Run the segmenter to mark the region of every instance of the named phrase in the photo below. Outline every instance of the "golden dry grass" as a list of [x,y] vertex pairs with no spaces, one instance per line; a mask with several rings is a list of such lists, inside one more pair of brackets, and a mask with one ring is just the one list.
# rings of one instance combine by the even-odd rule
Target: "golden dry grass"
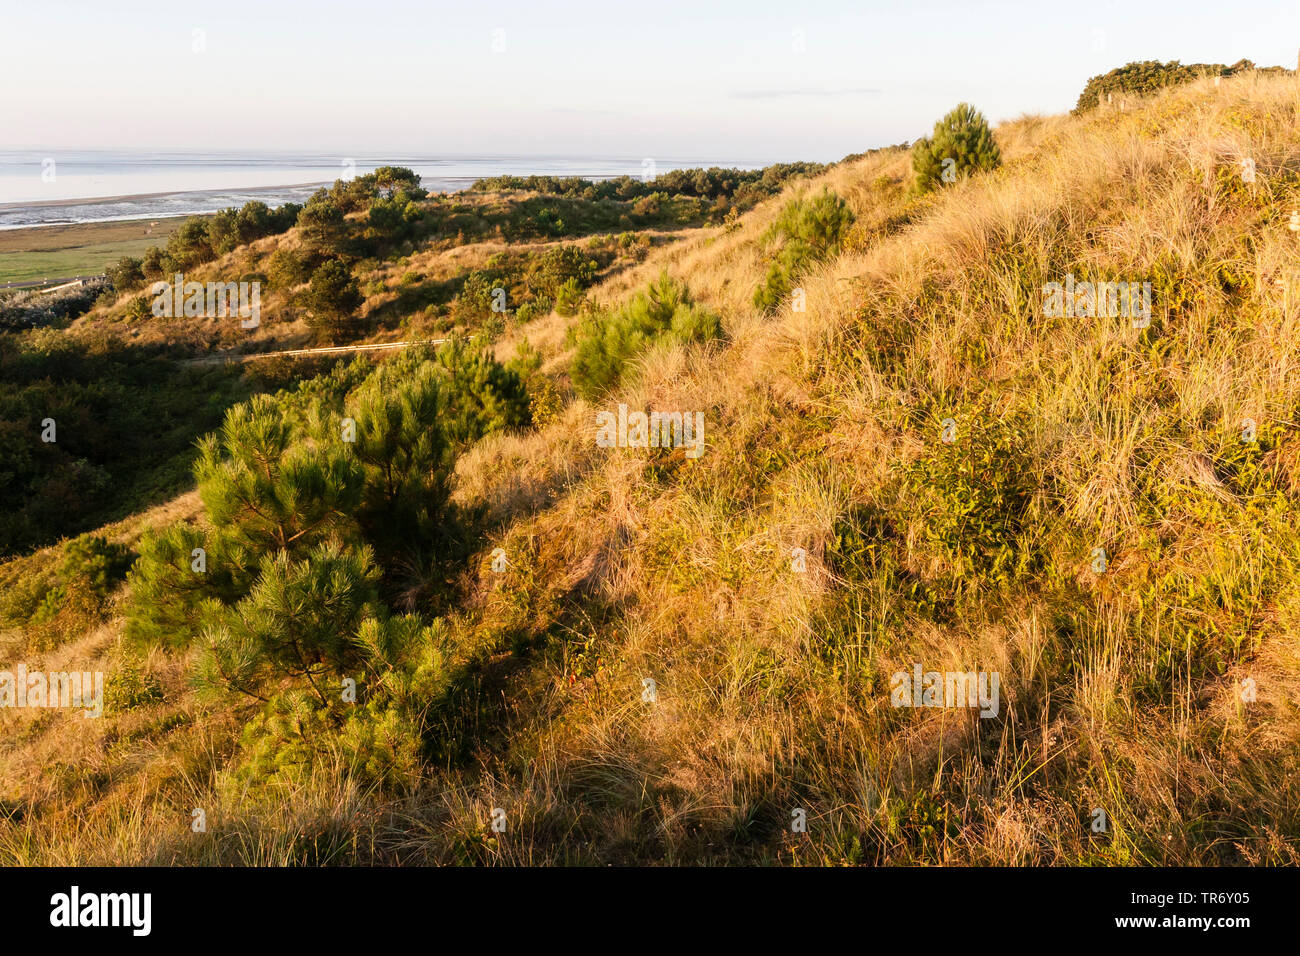
[[[461,752],[403,798],[360,792],[343,771],[318,773],[299,792],[229,799],[218,778],[235,715],[199,709],[169,680],[169,700],[100,731],[53,722],[0,749],[3,792],[35,821],[0,823],[0,857],[16,862],[129,861],[592,863],[1294,864],[1300,861],[1300,692],[1297,497],[1297,307],[1274,283],[1300,267],[1288,216],[1300,201],[1300,100],[1294,80],[1244,75],[1082,117],[1023,117],[998,129],[1004,167],[920,201],[906,197],[907,155],[881,153],[796,184],[728,228],[702,230],[601,283],[592,298],[616,304],[665,268],[725,318],[725,346],[651,349],[605,406],[705,411],[705,456],[595,448],[592,404],[576,399],[544,429],[485,439],[458,463],[457,501],[486,508],[484,555],[499,545],[512,557],[507,576],[469,569],[466,602],[447,618],[475,661]],[[966,500],[947,486],[908,477],[939,456],[937,420],[951,413],[967,437],[984,421],[1013,422],[1018,439],[995,466],[1032,476],[1032,504],[1011,547],[1037,563],[1010,579],[959,575],[934,513]],[[760,239],[786,200],[827,184],[850,202],[858,221],[845,253],[806,274],[807,311],[760,315],[751,298],[768,262]],[[1069,272],[1155,284],[1153,328],[1142,334],[1120,319],[1046,319],[1036,290]],[[893,709],[888,676],[919,661],[928,670],[991,670],[1001,674],[1001,716],[984,721],[964,709]],[[92,756],[95,737],[175,713],[188,715],[171,737],[142,736],[140,746],[174,753],[135,761]],[[553,314],[510,332],[497,346],[503,358],[526,336],[558,375],[571,359],[564,320]],[[879,563],[855,564],[845,558],[845,520],[863,511],[888,516]],[[51,789],[44,765],[56,760],[122,777],[102,790]],[[953,610],[932,613],[893,584],[921,579]],[[1268,444],[1243,463],[1236,438],[1244,418],[1256,420]],[[189,804],[219,807],[203,839],[186,836]],[[112,626],[64,649],[70,658],[101,653]],[[1088,569],[1095,545],[1111,556],[1104,575]],[[967,494],[995,511],[1006,503],[974,486]],[[1256,159],[1257,183],[1237,175],[1243,156]],[[791,571],[792,548],[807,550],[807,573]],[[506,809],[507,832],[490,831],[492,808]],[[791,832],[794,810],[807,811],[807,833]],[[1089,827],[1096,808],[1107,813],[1104,834]],[[1252,702],[1239,692],[1247,677],[1259,688]]]

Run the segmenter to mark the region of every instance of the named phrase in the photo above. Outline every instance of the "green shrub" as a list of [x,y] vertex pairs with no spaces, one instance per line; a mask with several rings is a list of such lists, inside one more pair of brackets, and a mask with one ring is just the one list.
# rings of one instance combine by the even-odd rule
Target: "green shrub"
[[332,701],[339,677],[359,666],[360,652],[354,639],[361,622],[377,613],[379,571],[369,548],[353,548],[331,540],[295,560],[285,550],[262,558],[256,584],[238,604],[213,617],[201,635],[202,652],[196,666],[197,682],[206,689],[229,688],[254,697],[264,694],[268,685],[287,677],[305,680],[323,705]]
[[1037,568],[1040,559],[1030,537],[1037,529],[1037,478],[1027,446],[1028,440],[1018,422],[985,414],[962,415],[952,443],[941,442],[938,425],[922,453],[907,466],[904,477],[907,500],[916,508],[922,537],[943,561],[945,584],[957,594],[985,584],[1006,584]]
[[855,218],[842,198],[826,187],[821,192],[811,197],[801,197],[788,203],[763,238],[763,243],[778,245],[777,255],[769,265],[764,283],[754,292],[754,304],[765,311],[775,310],[787,298],[800,274],[811,264],[838,254],[843,240]]
[[576,278],[570,278],[561,285],[556,295],[555,310],[560,316],[569,317],[576,315],[585,297],[584,291]]
[[227,209],[219,211],[207,220],[207,236],[209,245],[215,255],[223,255],[237,247],[240,243],[237,227],[237,214],[235,209]]
[[47,586],[40,595],[29,586],[8,609],[11,614],[21,609],[32,609],[26,621],[16,622],[27,626],[28,647],[38,651],[49,650],[102,621],[108,600],[125,578],[135,555],[125,546],[109,542],[101,536],[86,534],[65,543],[61,562],[53,577],[41,577],[41,583]]
[[127,321],[147,321],[153,317],[152,304],[151,298],[146,295],[132,298],[128,303],[123,313],[123,318]]
[[107,714],[116,715],[146,704],[162,701],[164,695],[160,681],[146,670],[138,659],[127,652],[116,654],[116,660],[105,680],[103,703]]
[[[1243,59],[1230,66],[1222,64],[1182,64],[1175,60],[1164,64],[1159,61],[1137,61],[1089,78],[1072,113],[1077,116],[1097,107],[1110,95],[1147,96],[1164,88],[1190,82],[1204,76],[1230,76],[1236,73],[1257,69],[1250,60]],[[1280,67],[1261,68],[1260,72],[1289,72]]]
[[344,701],[336,683],[329,688],[334,692],[326,702],[300,688],[276,694],[244,728],[235,773],[236,782],[298,781],[320,760],[332,768],[338,755],[357,778],[389,790],[406,790],[418,783],[427,754],[428,714],[447,684],[442,655],[445,638],[439,621],[427,627],[418,617],[367,618],[358,628],[353,641],[358,657],[352,676],[357,686],[356,702]]
[[493,316],[493,291],[500,287],[492,274],[479,270],[473,270],[468,273],[453,305],[452,312],[456,321],[469,326],[475,326]]
[[357,282],[348,269],[340,260],[332,259],[323,263],[312,275],[305,301],[310,312],[308,323],[319,339],[332,342],[339,341],[356,333],[357,320],[356,313],[364,301]]
[[597,182],[576,177],[528,176],[502,176],[477,180],[470,189],[475,192],[522,190],[591,201],[614,200],[629,201],[657,194],[664,196],[683,196],[709,200],[734,199],[748,207],[764,197],[774,195],[793,177],[820,173],[828,167],[822,164],[800,162],[785,164],[776,164],[757,170],[727,169],[716,167],[664,171],[648,182],[638,177],[623,176]]
[[67,542],[63,550],[64,556],[59,572],[60,579],[69,584],[78,583],[101,600],[106,600],[125,578],[136,556],[124,545],[110,542],[101,535],[84,534]]
[[670,278],[665,271],[643,291],[638,293],[629,303],[612,313],[592,316],[583,322],[577,334],[577,349],[571,373],[576,389],[585,397],[594,399],[617,384],[627,363],[660,339],[669,338],[681,344],[709,341],[722,335],[721,321],[716,314],[692,302],[686,285]]
[[15,577],[8,578],[0,589],[0,624],[11,627],[25,626],[34,616],[49,592],[56,585],[55,572],[47,567],[34,567],[25,569]]
[[151,246],[146,250],[141,259],[141,269],[146,280],[154,281],[164,277],[165,270],[164,265],[164,255],[163,250],[156,246]]
[[542,237],[562,236],[566,231],[566,225],[560,214],[553,209],[545,208],[538,211],[532,218],[531,226],[534,232]]
[[[859,504],[837,518],[826,546],[825,559],[829,568],[846,590],[849,601],[860,602],[866,589],[866,599],[873,605],[901,598],[915,611],[927,617],[942,618],[948,609],[948,602],[929,587],[919,574],[905,565],[905,531],[898,527],[895,517],[872,505]],[[845,617],[848,609],[842,606],[838,608]]]
[[[189,487],[194,436],[220,425],[226,406],[249,395],[251,385],[239,366],[195,368],[123,341],[121,336],[91,341],[53,331],[40,330],[7,340],[17,348],[0,348],[0,498],[8,505],[0,510],[0,556],[70,537],[177,495]],[[57,442],[45,443],[26,440],[40,433],[46,416],[58,422]]]
[[237,595],[236,576],[238,570],[222,547],[218,535],[206,535],[201,529],[185,524],[175,524],[159,530],[147,531],[140,542],[140,557],[129,574],[130,598],[127,604],[124,637],[138,647],[160,646],[178,648],[188,646],[201,629],[207,601],[214,598],[234,599]]
[[52,622],[63,608],[67,597],[67,589],[65,585],[57,584],[48,589],[42,596],[28,622],[31,625],[38,628],[47,625]]
[[804,248],[811,257],[820,259],[837,254],[843,237],[854,218],[845,201],[829,188],[824,188],[812,197],[801,197],[786,205],[767,233],[769,240],[778,237]]
[[248,202],[234,214],[234,230],[238,245],[244,245],[264,237],[285,232],[295,224],[302,207],[293,203],[286,203],[273,210],[261,201],[253,200]]
[[334,255],[342,252],[348,236],[347,222],[342,209],[322,189],[314,194],[298,215],[297,224],[302,241],[308,250],[318,255]]
[[356,423],[355,457],[365,471],[364,488],[358,519],[366,537],[385,557],[403,552],[406,541],[431,541],[449,493],[449,478],[455,457],[448,452],[444,418],[444,378],[433,363],[424,363],[412,371],[382,366],[347,397],[347,413]]
[[145,280],[145,274],[140,260],[130,257],[122,257],[117,263],[106,270],[106,274],[112,284],[114,290],[119,293],[131,291],[143,285]]
[[422,216],[418,204],[401,195],[389,198],[380,198],[375,200],[369,210],[368,221],[371,228],[383,238],[392,241],[410,236]]
[[595,281],[599,268],[599,263],[588,255],[577,245],[563,245],[550,247],[532,259],[530,265],[529,286],[539,293],[553,298],[557,297],[562,287],[572,282],[580,288],[586,288]]
[[282,218],[275,215],[265,203],[255,200],[247,203],[234,215],[233,227],[238,244],[246,244],[277,232],[281,232],[292,224],[294,216],[288,217],[288,223],[284,223]]
[[289,290],[307,280],[309,274],[305,263],[297,253],[287,249],[277,249],[269,259],[267,269],[271,285],[278,290]]
[[496,361],[488,350],[475,347],[459,339],[452,339],[437,350],[436,363],[445,376],[442,388],[445,399],[445,410],[440,419],[449,446],[458,450],[494,431],[524,428],[529,425],[529,398],[524,382],[519,374]]
[[516,318],[521,324],[525,324],[535,319],[543,317],[550,313],[555,305],[549,297],[538,297],[521,305],[516,312]]
[[912,146],[912,160],[915,177],[914,190],[920,194],[980,171],[989,171],[1001,165],[1000,151],[985,117],[972,106],[963,102],[937,122],[930,137],[920,139]]
[[[237,692],[263,701],[265,710],[247,726],[238,772],[260,776],[306,768],[322,753],[343,754],[358,773],[384,784],[411,780],[421,764],[425,714],[442,687],[441,644],[418,617],[392,618],[390,607],[428,604],[447,583],[447,555],[439,547],[462,532],[449,499],[449,479],[459,450],[494,430],[528,425],[531,401],[520,371],[498,364],[486,350],[456,339],[436,351],[415,348],[375,368],[359,359],[277,396],[261,395],[230,410],[219,433],[202,439],[195,469],[208,530],[178,525],[144,537],[141,560],[132,573],[127,635],[133,641],[179,649],[198,636],[194,681],[209,692]],[[354,704],[338,692],[342,678],[354,679],[363,694]],[[60,619],[68,595],[58,589],[46,598]],[[340,435],[340,415],[352,419],[354,441]],[[203,547],[207,566],[196,570],[194,549]],[[527,352],[520,367],[534,372],[535,353]]]
[[167,240],[166,254],[175,268],[169,268],[164,271],[188,271],[195,266],[212,260],[216,255],[210,244],[207,222],[203,217],[190,217]]
[[263,556],[285,550],[303,551],[337,531],[348,531],[363,492],[363,472],[341,437],[337,422],[331,426],[318,409],[315,416],[319,424],[317,442],[307,443],[286,418],[284,407],[273,398],[264,394],[230,409],[219,434],[202,438],[194,472],[210,526],[221,530],[223,559],[237,577],[251,572]]

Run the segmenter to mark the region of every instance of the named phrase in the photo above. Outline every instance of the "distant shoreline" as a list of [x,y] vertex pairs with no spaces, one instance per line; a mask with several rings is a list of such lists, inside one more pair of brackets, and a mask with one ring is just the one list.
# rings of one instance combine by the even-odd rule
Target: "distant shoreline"
[[[140,191],[91,197],[0,202],[0,234],[20,230],[42,230],[54,227],[180,219],[192,216],[210,216],[223,209],[236,208],[251,200],[264,199],[268,205],[277,206],[289,202],[305,202],[313,190],[329,187],[337,178],[271,185],[187,188]],[[608,159],[557,162],[552,157],[523,157],[504,161],[462,162],[440,171],[431,164],[414,164],[424,186],[430,193],[449,194],[464,191],[483,178],[498,176],[537,176],[574,177],[599,181],[631,174],[633,165]],[[721,165],[731,168],[763,168],[751,160],[730,162],[704,159],[690,162],[671,160],[660,167],[663,171]]]
[[[0,234],[11,234],[17,230],[132,222],[178,221],[191,216],[206,216],[251,202],[263,202],[272,207],[305,202],[318,190],[342,178],[317,156],[272,157],[249,166],[231,163],[216,153],[169,159],[146,153],[102,156],[94,152],[74,153],[60,163],[60,171],[77,170],[67,190],[93,192],[105,189],[105,195],[13,198],[30,194],[31,186],[14,180],[12,169],[32,159],[0,149],[0,195],[8,194],[0,203]],[[415,157],[390,163],[406,165],[420,176],[421,184],[431,194],[453,194],[470,189],[479,178],[503,176],[578,177],[594,181],[643,172],[643,162],[617,157],[538,156]],[[718,165],[756,170],[766,164],[748,160],[719,160],[712,157],[673,157],[659,161],[660,172]],[[210,183],[252,177],[261,182],[248,186],[215,186]],[[355,164],[357,175],[379,166],[365,159]],[[302,182],[302,175],[321,177]],[[88,179],[98,173],[108,178]],[[291,182],[273,182],[280,176]],[[113,182],[119,172],[127,175]]]
[[[284,185],[229,189],[219,188],[138,193],[82,199],[0,203],[0,215],[25,210],[66,208],[71,213],[67,217],[34,222],[0,223],[0,233],[31,229],[38,230],[64,226],[87,226],[99,224],[154,221],[198,216],[205,217],[215,214],[216,208],[125,210],[118,214],[94,216],[94,211],[120,204],[183,201],[189,196],[194,200],[236,192],[240,197],[279,196],[290,191],[304,191],[330,186],[328,180]],[[294,200],[289,197],[269,204],[277,206]],[[239,201],[224,206],[240,206]]]
[[[250,193],[325,187],[332,184],[328,181],[313,182],[253,187],[225,187],[167,191],[68,199],[58,199],[0,203],[0,212],[17,209],[65,206],[90,206],[192,195],[231,192]],[[21,228],[37,228],[40,224],[32,224]],[[136,218],[160,218],[145,216]]]

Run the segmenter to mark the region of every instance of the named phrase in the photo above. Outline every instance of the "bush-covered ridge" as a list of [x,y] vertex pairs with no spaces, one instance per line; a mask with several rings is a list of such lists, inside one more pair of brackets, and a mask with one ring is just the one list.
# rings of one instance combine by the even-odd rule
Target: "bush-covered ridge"
[[470,187],[472,191],[485,192],[508,190],[525,190],[544,194],[591,200],[611,199],[634,200],[658,194],[666,196],[684,196],[710,200],[727,199],[747,207],[757,200],[776,194],[792,177],[816,175],[826,169],[824,164],[801,162],[780,164],[752,170],[715,167],[666,171],[647,178],[624,176],[596,181],[576,177],[530,176],[503,176],[480,179]]
[[1132,62],[1102,74],[1091,77],[1080,95],[1072,114],[1078,115],[1097,107],[1114,95],[1147,96],[1171,86],[1175,86],[1208,76],[1232,76],[1240,73],[1256,71],[1263,74],[1292,72],[1280,67],[1256,67],[1250,60],[1242,59],[1231,65],[1217,64],[1182,64],[1178,61],[1167,62],[1153,61]]

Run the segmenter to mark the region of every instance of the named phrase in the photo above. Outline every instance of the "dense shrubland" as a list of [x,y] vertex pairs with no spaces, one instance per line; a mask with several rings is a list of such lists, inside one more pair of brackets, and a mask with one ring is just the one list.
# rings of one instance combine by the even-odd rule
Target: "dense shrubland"
[[681,196],[712,200],[728,200],[746,208],[760,200],[776,194],[792,177],[815,175],[826,168],[823,164],[802,163],[776,164],[757,170],[722,169],[717,167],[667,171],[647,179],[625,176],[596,181],[573,177],[531,176],[501,176],[478,180],[471,188],[479,192],[517,190],[588,200],[636,200],[654,197]]
[[169,238],[165,248],[151,247],[140,258],[124,257],[105,271],[116,293],[133,292],[152,282],[171,279],[174,273],[184,273],[258,239],[283,233],[294,225],[301,208],[294,204],[286,204],[274,210],[259,201],[251,201],[238,210],[228,208],[209,217],[191,217]]
[[87,312],[107,287],[108,281],[91,279],[80,285],[51,292],[36,291],[20,289],[0,290],[0,335],[30,328],[62,324]]
[[169,238],[165,248],[150,247],[141,258],[124,257],[106,272],[118,293],[133,291],[149,282],[171,278],[173,273],[188,271],[265,237],[282,234],[297,225],[308,248],[319,254],[344,252],[349,233],[344,214],[368,209],[372,224],[383,237],[393,238],[401,234],[419,214],[415,204],[426,196],[414,173],[403,168],[384,167],[350,180],[339,180],[330,189],[320,189],[303,205],[288,203],[273,210],[260,201],[252,200],[239,209],[224,209],[209,217],[191,217]]
[[[181,368],[170,357],[109,340],[81,340],[47,329],[0,337],[0,495],[7,504],[0,516],[0,555],[7,555],[91,527],[177,493],[185,484],[194,435],[217,424],[228,405],[247,396],[253,386],[236,372],[222,368]],[[43,441],[44,421],[54,420],[53,441]]]
[[[372,333],[396,314],[418,315],[427,335],[500,335],[509,321],[527,322],[555,310],[563,317],[576,316],[597,276],[617,263],[642,260],[657,239],[634,229],[673,229],[734,221],[738,211],[777,191],[790,179],[819,171],[817,164],[789,164],[751,171],[710,169],[669,172],[649,185],[629,178],[599,182],[542,178],[483,180],[466,194],[427,197],[411,170],[388,168],[316,191],[302,207],[288,206],[272,211],[257,203],[184,223],[164,249],[152,248],[140,259],[126,258],[108,270],[115,291],[103,295],[99,302],[122,322],[149,324],[151,301],[141,291],[146,284],[185,270],[188,276],[262,281],[264,298],[277,322],[302,322],[319,344],[343,344]],[[448,250],[484,241],[521,245],[445,278],[430,280],[414,270],[403,273],[396,284],[374,275],[383,262],[407,262],[423,249]],[[294,241],[260,252],[249,243],[287,230]],[[549,243],[586,236],[585,245]]]

